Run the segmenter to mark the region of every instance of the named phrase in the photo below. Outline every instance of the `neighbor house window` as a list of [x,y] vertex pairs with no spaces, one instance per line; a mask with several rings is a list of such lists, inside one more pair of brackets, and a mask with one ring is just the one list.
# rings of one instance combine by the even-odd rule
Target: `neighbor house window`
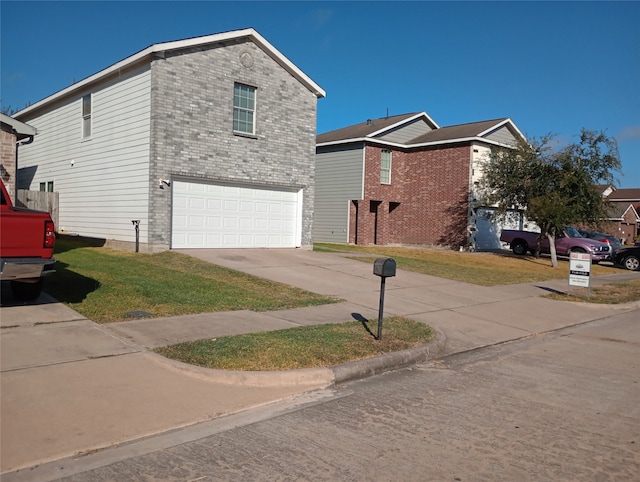
[[40,182],[39,185],[39,190],[42,192],[54,192],[54,181],[49,181],[47,182]]
[[380,184],[391,184],[391,151],[386,150],[382,150],[381,153],[380,178]]
[[91,127],[92,105],[92,98],[91,94],[89,94],[82,97],[82,137],[86,139],[87,138],[91,137]]
[[234,86],[233,131],[248,134],[255,135],[255,112],[256,88],[254,87],[236,83]]

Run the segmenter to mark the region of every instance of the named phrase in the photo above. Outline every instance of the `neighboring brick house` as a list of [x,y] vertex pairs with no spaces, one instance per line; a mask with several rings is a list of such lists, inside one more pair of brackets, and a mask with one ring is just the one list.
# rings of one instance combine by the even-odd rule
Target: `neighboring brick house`
[[603,196],[607,198],[610,203],[609,212],[609,217],[603,228],[604,231],[621,239],[624,244],[633,244],[633,242],[638,236],[640,232],[640,188],[622,188],[618,189],[611,185],[600,186]]
[[320,87],[252,28],[201,37],[155,44],[15,114],[15,118],[38,128],[38,143],[20,148],[19,188],[38,190],[42,185],[59,192],[59,231],[128,244],[135,241],[134,221],[139,221],[140,250],[158,251],[170,248],[213,247],[294,247],[311,245],[314,206],[315,150],[317,100],[326,94]]
[[[316,151],[316,192],[314,230],[314,241],[363,244],[384,244],[466,246],[471,245],[477,249],[500,249],[499,228],[492,219],[492,208],[471,209],[474,185],[480,179],[482,161],[487,160],[493,146],[507,147],[524,138],[513,122],[506,118],[440,128],[424,111],[376,119],[318,135]],[[515,221],[515,228],[521,224],[521,215]]]
[[12,197],[12,202],[16,205],[16,165],[17,153],[20,145],[25,145],[32,142],[37,132],[35,128],[4,114],[0,114],[0,175],[10,196]]

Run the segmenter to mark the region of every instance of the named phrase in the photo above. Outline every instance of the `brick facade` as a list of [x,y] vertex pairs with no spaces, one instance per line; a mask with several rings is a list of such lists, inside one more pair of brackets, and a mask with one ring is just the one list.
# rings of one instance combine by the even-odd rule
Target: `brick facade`
[[[182,179],[198,181],[239,183],[287,189],[303,189],[302,245],[311,245],[315,171],[316,96],[251,41],[236,40],[210,47],[170,52],[152,61],[151,155],[150,186],[157,185],[157,179]],[[234,81],[256,87],[256,136],[235,135],[232,131]],[[151,189],[150,196],[149,243],[169,246],[171,229],[171,205],[170,190]]]
[[365,177],[364,200],[351,203],[350,229],[350,242],[360,244],[382,244],[435,245],[465,245],[467,240],[468,205],[471,148],[470,144],[455,144],[407,151],[392,150],[391,185],[380,184],[380,169],[381,147],[368,145],[365,151]]
[[8,132],[3,129],[0,132],[0,175],[13,202],[15,203],[15,198],[16,160],[16,136],[12,132]]

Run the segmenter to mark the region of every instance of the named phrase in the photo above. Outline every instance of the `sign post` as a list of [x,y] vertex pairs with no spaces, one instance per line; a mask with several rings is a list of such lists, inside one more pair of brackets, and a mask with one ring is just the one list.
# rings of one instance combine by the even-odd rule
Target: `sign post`
[[588,296],[590,299],[590,277],[592,261],[590,253],[580,253],[570,252],[569,286],[588,287]]

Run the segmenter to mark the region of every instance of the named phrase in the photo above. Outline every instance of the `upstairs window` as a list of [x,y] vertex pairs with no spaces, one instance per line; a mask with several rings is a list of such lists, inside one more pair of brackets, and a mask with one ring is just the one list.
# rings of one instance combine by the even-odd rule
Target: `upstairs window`
[[86,139],[91,137],[91,127],[92,105],[92,98],[91,93],[82,97],[82,138]]
[[387,150],[382,150],[381,153],[380,176],[380,184],[391,184],[391,151]]
[[256,89],[257,88],[237,83],[234,84],[233,117],[233,131],[246,134],[255,135],[255,115]]

